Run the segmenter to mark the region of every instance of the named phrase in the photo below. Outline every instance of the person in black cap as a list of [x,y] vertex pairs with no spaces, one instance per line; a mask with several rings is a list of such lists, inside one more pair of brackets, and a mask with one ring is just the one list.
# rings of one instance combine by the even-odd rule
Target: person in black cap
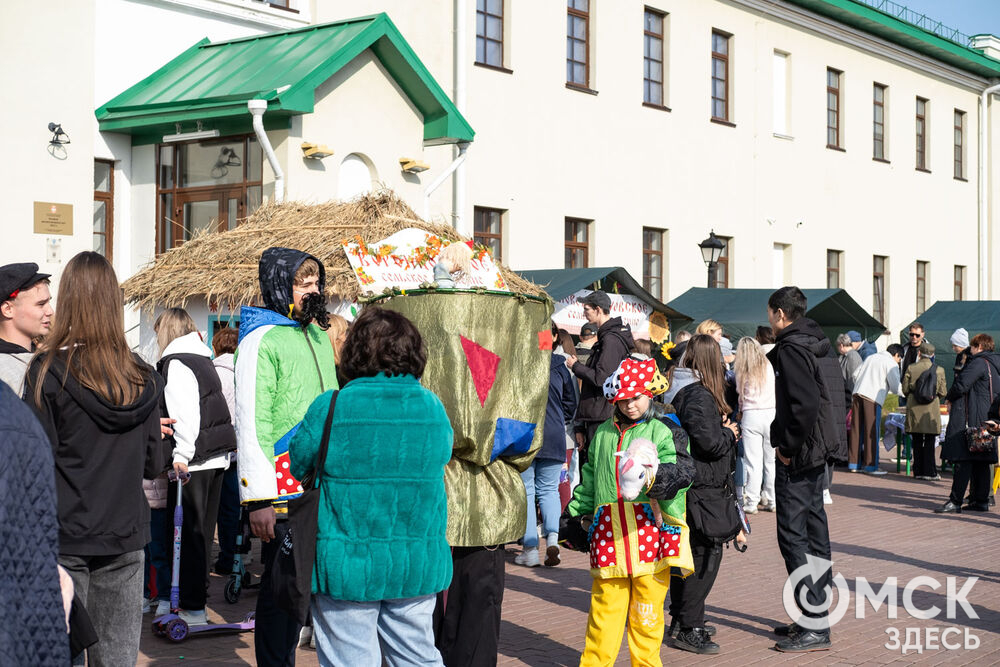
[[578,345],[576,347],[576,354],[579,360],[585,364],[591,353],[592,348],[597,342],[597,337],[598,329],[597,325],[588,322],[581,327]]
[[610,317],[611,298],[603,291],[597,290],[578,300],[583,304],[584,315],[588,323],[597,327],[597,339],[585,364],[575,356],[569,356],[565,364],[582,382],[576,420],[576,437],[580,452],[581,467],[587,460],[587,448],[598,426],[612,416],[615,407],[605,399],[603,387],[605,381],[616,371],[622,360],[626,358],[635,345],[629,325],[623,323],[620,317]]
[[22,396],[25,373],[34,348],[34,341],[49,332],[53,312],[49,287],[49,274],[39,273],[37,263],[16,263],[0,267],[0,380],[8,384],[18,396]]

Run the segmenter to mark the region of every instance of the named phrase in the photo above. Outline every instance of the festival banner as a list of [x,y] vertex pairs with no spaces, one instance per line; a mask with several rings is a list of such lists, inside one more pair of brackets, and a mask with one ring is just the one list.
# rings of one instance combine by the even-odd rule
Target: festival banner
[[[621,317],[622,321],[630,326],[634,338],[649,338],[649,316],[653,313],[653,309],[648,305],[634,296],[630,295],[610,293],[611,305],[610,317]],[[587,321],[583,313],[583,306],[577,301],[592,292],[585,289],[579,291],[560,300],[555,303],[555,312],[551,319],[560,328],[567,330],[571,334],[578,335],[581,328]]]
[[[421,285],[434,282],[433,272],[439,252],[450,243],[424,230],[408,227],[377,243],[365,244],[359,236],[343,243],[348,259],[364,293],[379,294],[387,288],[406,290],[418,289]],[[509,291],[505,282],[488,249],[477,243],[473,249],[470,271],[460,276],[456,281],[456,289],[484,288],[493,291]]]

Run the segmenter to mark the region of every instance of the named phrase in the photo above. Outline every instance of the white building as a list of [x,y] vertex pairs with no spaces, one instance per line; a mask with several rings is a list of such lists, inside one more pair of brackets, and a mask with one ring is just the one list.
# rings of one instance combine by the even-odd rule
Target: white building
[[[622,265],[666,300],[706,281],[698,243],[712,231],[729,240],[720,283],[733,287],[840,286],[880,315],[893,334],[936,300],[991,298],[1000,292],[1000,258],[992,241],[998,218],[993,206],[1000,173],[979,184],[980,96],[1000,75],[995,39],[978,36],[972,49],[956,34],[947,39],[854,0],[578,0],[516,3],[512,0],[290,0],[293,11],[256,0],[63,0],[43,14],[17,2],[0,5],[0,47],[9,63],[0,80],[14,101],[3,106],[2,129],[11,167],[0,181],[5,242],[0,262],[35,260],[53,275],[75,253],[104,242],[122,279],[200,227],[225,228],[275,192],[275,176],[250,127],[249,98],[268,99],[264,123],[289,199],[320,200],[355,194],[379,181],[393,187],[419,212],[449,220],[488,243],[515,269],[584,265]],[[277,31],[301,31],[272,41],[288,45],[311,34],[311,26],[387,12],[396,35],[352,42],[348,30],[311,52],[329,76],[302,84],[301,71],[288,65],[286,77],[260,63],[259,40],[241,38]],[[163,141],[167,135],[196,131],[200,129],[240,140]],[[999,140],[995,107],[987,106],[987,160]],[[51,204],[73,205],[72,233],[58,217],[45,219]],[[334,153],[323,160],[304,158],[303,143],[323,145]],[[49,122],[58,123],[73,143],[50,144]],[[401,172],[401,157],[427,165],[423,173]],[[235,85],[267,79],[270,92]],[[470,138],[475,137],[452,177],[447,175]],[[225,63],[204,56],[225,52]]]

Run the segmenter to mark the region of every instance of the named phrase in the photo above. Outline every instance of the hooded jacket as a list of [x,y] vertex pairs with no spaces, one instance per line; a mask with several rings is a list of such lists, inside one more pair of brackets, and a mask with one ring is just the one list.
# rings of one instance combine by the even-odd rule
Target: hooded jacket
[[550,364],[550,379],[544,426],[543,444],[535,459],[566,462],[567,439],[566,425],[571,424],[575,414],[578,402],[576,384],[565,365],[563,355],[553,353]]
[[285,511],[287,499],[301,493],[301,487],[289,472],[288,443],[313,400],[327,390],[338,389],[333,348],[325,331],[312,322],[304,327],[289,317],[293,302],[292,289],[295,273],[305,260],[312,259],[319,265],[319,287],[321,294],[325,288],[325,269],[318,259],[301,251],[285,248],[268,248],[262,255],[259,266],[260,289],[266,308],[242,307],[235,369],[236,383],[236,414],[234,422],[237,438],[241,502],[255,506],[273,504],[280,513]]
[[228,453],[236,449],[236,438],[222,386],[211,360],[211,351],[202,341],[197,331],[175,338],[168,344],[157,366],[166,383],[164,394],[164,409],[166,414],[175,420],[172,439],[174,443],[173,461],[191,465],[193,470],[228,467]]
[[[842,377],[837,359],[831,355],[833,348],[817,322],[802,316],[779,333],[776,338],[776,347],[767,355],[775,371],[776,385],[776,415],[771,427],[771,442],[790,463],[789,468],[792,473],[799,473],[821,466],[838,453],[839,442],[834,424],[833,391],[843,391],[838,388],[830,389],[824,379],[834,371],[838,379]],[[826,373],[821,364],[830,368]]]
[[727,476],[734,472],[737,452],[735,436],[732,431],[722,426],[722,419],[712,394],[696,379],[682,386],[673,398],[672,403],[682,426],[688,435],[690,454],[694,461],[695,476],[688,495],[697,495],[698,490],[704,488],[722,488],[726,483]]
[[0,381],[5,382],[19,398],[23,395],[24,379],[27,369],[32,356],[32,352],[16,344],[0,339]]
[[[156,478],[168,465],[168,448],[161,439],[158,408],[164,384],[159,375],[136,355],[136,359],[149,375],[139,396],[129,404],[117,406],[82,385],[67,370],[62,358],[55,358],[44,378],[39,378],[41,358],[37,358],[30,364],[26,378],[26,401],[35,411],[51,443],[54,452],[60,535],[60,554],[83,556],[117,555],[142,549],[149,541],[149,506],[144,495],[142,480]],[[42,383],[41,406],[34,401],[34,387]]]
[[942,444],[941,458],[953,462],[960,461],[997,463],[997,453],[969,452],[965,436],[965,426],[978,426],[988,418],[992,404],[1000,393],[1000,355],[990,352],[981,352],[970,356],[963,369],[957,374],[953,383],[947,394],[946,399],[951,405],[946,436]]
[[603,387],[606,380],[616,371],[622,360],[626,358],[635,345],[629,325],[623,323],[620,317],[613,317],[598,328],[598,337],[585,364],[578,361],[572,368],[574,375],[582,380],[579,405],[576,418],[578,422],[603,422],[611,418],[615,407],[604,398]]

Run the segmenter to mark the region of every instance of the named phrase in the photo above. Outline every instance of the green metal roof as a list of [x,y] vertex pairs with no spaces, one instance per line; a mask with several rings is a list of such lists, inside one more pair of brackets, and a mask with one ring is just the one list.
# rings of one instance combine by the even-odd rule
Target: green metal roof
[[424,143],[441,144],[473,141],[474,131],[431,75],[385,13],[376,15],[214,43],[205,38],[171,61],[96,110],[100,130],[132,134],[134,144],[159,142],[164,134],[173,134],[178,122],[184,131],[194,130],[200,120],[206,129],[219,129],[222,135],[250,131],[251,120],[246,101],[259,98],[269,101],[264,125],[269,129],[288,127],[290,116],[313,112],[316,88],[369,48],[424,118]]
[[893,43],[910,49],[976,75],[988,78],[1000,77],[1000,62],[970,47],[959,44],[887,13],[853,0],[784,0],[790,4],[799,6],[865,32],[873,34]]

